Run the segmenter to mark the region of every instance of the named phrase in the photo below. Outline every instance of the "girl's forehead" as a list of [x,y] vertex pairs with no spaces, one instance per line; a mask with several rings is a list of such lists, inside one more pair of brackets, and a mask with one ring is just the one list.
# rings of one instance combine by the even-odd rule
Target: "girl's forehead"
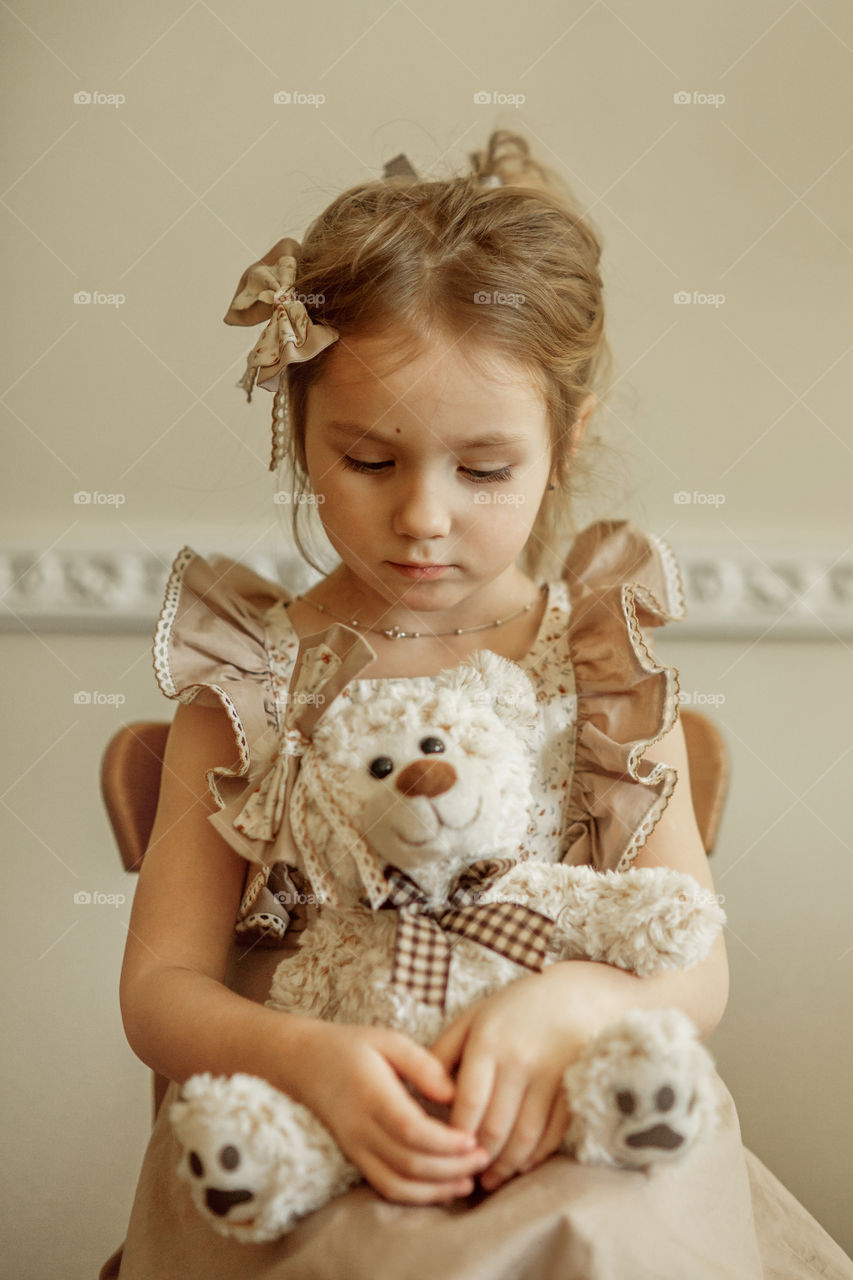
[[349,338],[336,343],[330,350],[321,375],[313,385],[318,399],[325,402],[341,397],[366,401],[404,396],[447,397],[454,402],[477,400],[493,403],[541,400],[540,383],[529,369],[506,358],[501,352],[472,346],[454,337],[420,338],[417,346],[395,343],[393,339],[369,338]]

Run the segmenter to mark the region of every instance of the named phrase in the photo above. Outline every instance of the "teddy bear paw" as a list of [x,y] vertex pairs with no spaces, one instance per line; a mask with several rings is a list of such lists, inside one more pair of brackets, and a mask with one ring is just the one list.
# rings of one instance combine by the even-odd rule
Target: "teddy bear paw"
[[188,1185],[193,1203],[219,1234],[245,1242],[262,1242],[276,1239],[290,1229],[299,1218],[317,1209],[360,1177],[356,1169],[346,1161],[330,1134],[310,1112],[262,1080],[251,1076],[214,1077],[205,1073],[188,1079],[170,1110],[171,1125],[182,1148],[177,1174]]
[[585,1163],[602,1163],[623,1167],[644,1168],[682,1158],[714,1120],[716,1109],[713,1060],[699,1042],[694,1024],[678,1010],[634,1011],[606,1027],[564,1075],[572,1117],[568,1140],[577,1159]]

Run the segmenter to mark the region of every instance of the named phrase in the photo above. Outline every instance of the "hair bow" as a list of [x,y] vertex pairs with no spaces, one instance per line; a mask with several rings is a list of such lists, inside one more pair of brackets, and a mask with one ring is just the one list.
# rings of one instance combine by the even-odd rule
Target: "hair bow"
[[340,336],[332,326],[313,324],[295,289],[297,262],[301,247],[295,239],[285,238],[276,243],[268,253],[244,272],[223,321],[229,325],[251,326],[268,321],[260,339],[249,355],[245,371],[238,385],[245,389],[249,402],[255,384],[271,391],[278,390],[280,374],[289,363],[306,361],[317,355]]

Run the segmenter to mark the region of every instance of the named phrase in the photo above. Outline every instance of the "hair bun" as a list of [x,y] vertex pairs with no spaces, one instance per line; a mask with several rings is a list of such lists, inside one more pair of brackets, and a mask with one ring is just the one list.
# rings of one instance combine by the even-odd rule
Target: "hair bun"
[[490,136],[484,152],[474,152],[469,155],[473,174],[481,179],[481,185],[503,185],[522,186],[548,190],[553,190],[553,178],[545,167],[532,159],[527,141],[523,137],[508,130],[495,130]]

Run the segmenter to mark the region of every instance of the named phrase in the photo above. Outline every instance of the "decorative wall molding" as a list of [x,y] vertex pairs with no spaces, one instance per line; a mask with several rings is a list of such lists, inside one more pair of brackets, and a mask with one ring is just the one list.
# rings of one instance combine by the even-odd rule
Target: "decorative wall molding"
[[[684,578],[688,617],[666,633],[674,638],[733,638],[836,641],[853,637],[853,555],[849,552],[770,546],[744,548],[727,543],[716,546],[673,545]],[[122,633],[152,633],[162,601],[164,587],[175,546],[162,554],[128,548],[103,549],[12,549],[0,552],[0,627],[3,631]],[[298,557],[263,555],[241,557],[260,574],[291,583],[294,590],[304,590],[316,577]]]

